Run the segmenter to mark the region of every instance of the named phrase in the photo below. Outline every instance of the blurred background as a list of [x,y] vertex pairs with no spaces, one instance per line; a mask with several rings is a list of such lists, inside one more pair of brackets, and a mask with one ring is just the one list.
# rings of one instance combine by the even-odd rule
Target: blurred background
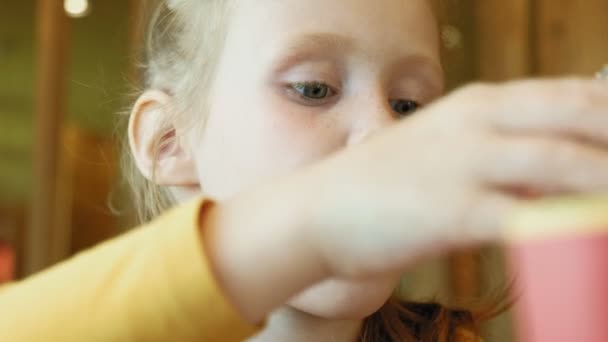
[[[135,223],[120,173],[119,143],[124,134],[119,124],[128,110],[139,83],[136,65],[139,61],[144,27],[142,19],[152,6],[152,0],[0,0],[0,282],[21,278],[121,232]],[[450,89],[471,81],[499,81],[534,76],[591,75],[608,61],[608,0],[434,0],[441,20],[446,75]],[[408,296],[422,299],[435,298],[449,302],[464,298],[487,297],[507,285],[500,247],[490,247],[483,250],[466,251],[428,261],[405,277],[404,290]],[[508,313],[486,327],[488,341],[512,341]]]

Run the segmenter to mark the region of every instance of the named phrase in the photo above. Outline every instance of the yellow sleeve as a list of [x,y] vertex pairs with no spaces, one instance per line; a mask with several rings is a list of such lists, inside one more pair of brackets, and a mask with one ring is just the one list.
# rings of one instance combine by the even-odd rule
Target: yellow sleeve
[[224,298],[210,271],[200,238],[198,219],[204,200],[198,200],[173,210],[154,222],[78,255],[70,260],[21,282],[5,286],[0,293],[0,341],[23,342],[59,341],[63,342],[128,341],[239,341],[254,333],[255,329],[242,320]]

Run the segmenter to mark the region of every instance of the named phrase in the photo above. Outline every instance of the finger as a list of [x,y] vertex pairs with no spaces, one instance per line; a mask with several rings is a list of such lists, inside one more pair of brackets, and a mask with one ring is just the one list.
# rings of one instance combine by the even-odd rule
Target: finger
[[524,201],[503,192],[488,190],[481,195],[474,202],[466,216],[462,226],[465,231],[456,231],[455,241],[460,241],[466,245],[493,242],[497,242],[503,235],[502,233],[504,224],[510,216],[514,209]]
[[524,134],[539,133],[558,135],[568,135],[595,142],[608,145],[608,82],[597,80],[565,79],[567,80],[537,80],[513,82],[501,87],[488,87],[481,91],[480,97],[486,98],[487,106],[478,106],[477,110],[486,111],[480,114],[488,117],[492,127],[500,131]]
[[526,137],[501,139],[487,150],[490,154],[480,168],[480,176],[487,184],[504,189],[520,189],[547,194],[591,192],[608,192],[608,151],[582,143],[560,139]]

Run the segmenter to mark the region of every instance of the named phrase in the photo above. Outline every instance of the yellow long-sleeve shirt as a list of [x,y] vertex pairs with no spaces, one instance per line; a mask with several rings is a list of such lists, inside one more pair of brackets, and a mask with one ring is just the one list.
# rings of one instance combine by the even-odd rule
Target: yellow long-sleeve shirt
[[117,341],[203,341],[218,342],[239,341],[253,334],[256,330],[240,318],[223,296],[210,271],[201,241],[198,220],[203,200],[197,200],[169,212],[155,221],[83,253],[46,271],[20,282],[0,288],[0,342],[42,342],[51,341],[74,342]]

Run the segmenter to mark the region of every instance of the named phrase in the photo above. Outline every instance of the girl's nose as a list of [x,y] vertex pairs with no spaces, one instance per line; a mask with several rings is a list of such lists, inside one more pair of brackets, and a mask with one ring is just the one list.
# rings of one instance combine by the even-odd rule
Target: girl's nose
[[391,107],[387,99],[380,100],[368,101],[367,105],[363,105],[358,107],[353,115],[355,118],[352,122],[349,136],[347,141],[347,145],[351,145],[360,143],[383,129],[392,125],[399,121]]

